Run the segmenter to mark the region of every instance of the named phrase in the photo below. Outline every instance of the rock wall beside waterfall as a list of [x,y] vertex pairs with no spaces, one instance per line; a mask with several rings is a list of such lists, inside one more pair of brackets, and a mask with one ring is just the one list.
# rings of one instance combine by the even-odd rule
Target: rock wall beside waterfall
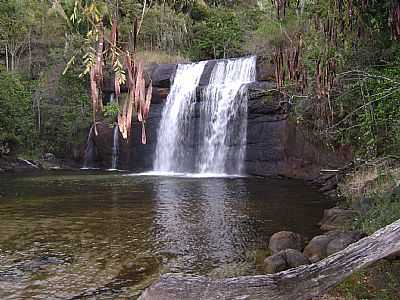
[[[278,96],[274,96],[269,93],[265,93],[265,90],[274,89],[274,83],[270,81],[259,81],[249,87],[248,116],[247,145],[245,163],[246,172],[250,174],[270,176],[284,176],[298,178],[312,178],[318,175],[320,170],[326,168],[336,168],[343,165],[347,160],[351,159],[350,151],[342,149],[337,150],[328,149],[319,138],[306,129],[298,125],[290,117],[290,108],[287,103],[281,102]],[[150,171],[153,166],[153,158],[156,146],[157,132],[161,119],[162,111],[177,65],[151,65],[148,70],[153,83],[153,100],[146,129],[148,144],[141,145],[141,126],[137,121],[133,122],[133,130],[130,142],[121,141],[120,150],[119,168],[137,171]],[[102,132],[95,139],[99,155],[105,166],[110,162],[112,129],[108,132],[102,126]],[[199,86],[199,90],[208,83],[215,61],[209,61],[205,67]],[[270,65],[258,63],[257,68],[257,79],[271,79]],[[198,114],[195,114],[194,118],[198,118]]]

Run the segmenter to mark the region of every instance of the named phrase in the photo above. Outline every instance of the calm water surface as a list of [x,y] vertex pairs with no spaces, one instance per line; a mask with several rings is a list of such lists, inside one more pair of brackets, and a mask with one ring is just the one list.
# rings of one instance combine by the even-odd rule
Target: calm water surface
[[0,299],[118,299],[135,298],[139,290],[160,274],[166,272],[180,272],[205,275],[222,274],[227,276],[257,273],[254,258],[258,250],[267,248],[269,236],[277,231],[288,230],[299,232],[309,238],[319,233],[316,223],[321,219],[323,209],[333,205],[313,189],[298,181],[264,179],[260,178],[187,178],[144,176],[127,176],[119,173],[89,172],[55,172],[26,175],[0,175]]

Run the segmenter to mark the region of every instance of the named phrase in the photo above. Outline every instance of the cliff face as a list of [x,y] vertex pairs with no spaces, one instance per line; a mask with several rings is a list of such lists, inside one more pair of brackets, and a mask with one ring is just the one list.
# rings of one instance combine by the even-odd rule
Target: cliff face
[[[247,142],[245,165],[247,174],[271,176],[283,176],[308,179],[317,176],[322,168],[336,168],[342,165],[351,158],[349,151],[334,151],[325,147],[321,141],[310,132],[299,126],[290,119],[290,105],[284,102],[278,97],[264,91],[274,88],[274,83],[269,81],[259,81],[249,86],[248,117]],[[137,121],[133,122],[132,134],[129,142],[120,140],[119,168],[135,171],[151,171],[157,140],[157,132],[160,122],[163,108],[169,89],[170,81],[176,69],[175,65],[151,65],[148,70],[153,83],[153,100],[146,128],[147,140],[147,145],[141,145],[141,126]],[[100,125],[100,133],[95,139],[99,157],[104,167],[108,167],[111,161],[112,130],[105,126]],[[210,61],[207,65],[201,80],[199,90],[202,85],[207,85],[214,61]],[[263,75],[262,79],[266,78],[266,72],[261,73],[258,66],[257,73]],[[196,147],[195,131],[192,136],[194,143],[190,146]],[[194,114],[194,118],[198,118],[198,114]]]

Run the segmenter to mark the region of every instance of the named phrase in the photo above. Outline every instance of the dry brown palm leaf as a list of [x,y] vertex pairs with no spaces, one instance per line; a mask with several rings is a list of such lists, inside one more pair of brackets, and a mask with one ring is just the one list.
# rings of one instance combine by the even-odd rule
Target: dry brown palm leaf
[[146,132],[145,127],[145,121],[143,121],[142,124],[142,144],[146,144],[147,142]]
[[146,97],[145,112],[144,117],[146,121],[147,119],[149,114],[151,102],[152,96],[152,81],[150,81],[149,88],[148,86]]

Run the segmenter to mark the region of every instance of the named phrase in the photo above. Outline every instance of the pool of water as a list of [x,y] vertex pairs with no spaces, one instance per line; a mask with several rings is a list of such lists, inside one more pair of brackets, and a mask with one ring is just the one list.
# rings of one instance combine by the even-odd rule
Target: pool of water
[[144,286],[164,272],[178,272],[207,275],[223,273],[227,276],[259,273],[254,263],[254,253],[267,248],[269,237],[275,232],[283,230],[295,231],[309,238],[319,233],[317,223],[321,218],[323,209],[333,205],[315,190],[300,181],[267,179],[254,177],[212,178],[200,178],[180,176],[130,176],[122,173],[93,171],[70,172],[54,171],[53,172],[24,175],[0,175],[0,299],[119,299],[134,298]]

